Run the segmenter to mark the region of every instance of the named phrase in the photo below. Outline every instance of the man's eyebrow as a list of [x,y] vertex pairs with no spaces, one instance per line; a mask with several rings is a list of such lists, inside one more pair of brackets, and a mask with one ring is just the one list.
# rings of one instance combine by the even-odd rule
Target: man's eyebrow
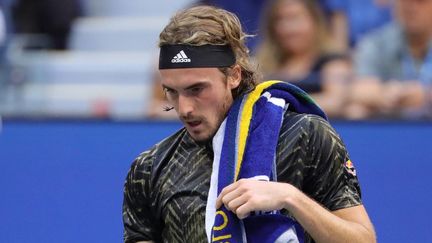
[[208,82],[202,81],[200,81],[198,82],[186,87],[185,89],[190,89],[202,86],[208,85]]
[[[195,83],[184,88],[184,90],[190,89],[202,86],[204,86],[208,85],[208,82],[204,81],[200,81],[196,83]],[[164,84],[162,84],[162,88],[164,89],[175,90],[175,89]]]

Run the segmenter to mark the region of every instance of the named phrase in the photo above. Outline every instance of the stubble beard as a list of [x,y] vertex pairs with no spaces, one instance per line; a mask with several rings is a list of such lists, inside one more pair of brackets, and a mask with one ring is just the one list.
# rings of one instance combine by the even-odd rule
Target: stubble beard
[[212,129],[211,133],[206,137],[200,140],[194,139],[196,143],[201,144],[207,144],[211,143],[212,140],[217,131],[219,130],[220,126],[224,120],[227,115],[231,105],[232,105],[232,101],[230,105],[230,101],[229,97],[225,97],[224,102],[221,106],[222,107],[218,110],[216,120],[215,127],[211,127],[208,129]]

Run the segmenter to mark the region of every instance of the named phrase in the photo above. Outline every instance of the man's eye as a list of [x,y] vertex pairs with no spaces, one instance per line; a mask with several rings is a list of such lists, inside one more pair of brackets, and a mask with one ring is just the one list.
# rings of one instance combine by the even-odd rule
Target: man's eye
[[203,89],[203,87],[194,87],[190,89],[190,91],[192,94],[196,94],[200,93]]
[[169,101],[173,101],[177,99],[178,95],[177,91],[173,89],[168,88],[164,88],[164,90],[165,98]]
[[175,93],[175,90],[168,88],[164,88],[164,92],[168,94],[168,93],[173,94],[171,93]]

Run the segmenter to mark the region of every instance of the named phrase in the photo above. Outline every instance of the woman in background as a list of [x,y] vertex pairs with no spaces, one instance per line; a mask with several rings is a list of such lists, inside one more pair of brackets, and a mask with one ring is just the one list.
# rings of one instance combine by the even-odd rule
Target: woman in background
[[330,117],[338,117],[343,115],[343,104],[346,93],[346,85],[351,76],[351,64],[348,57],[335,52],[330,39],[325,20],[319,5],[313,0],[275,0],[270,2],[263,16],[261,35],[262,41],[257,50],[256,57],[257,62],[266,80],[277,79],[295,84],[310,94]]

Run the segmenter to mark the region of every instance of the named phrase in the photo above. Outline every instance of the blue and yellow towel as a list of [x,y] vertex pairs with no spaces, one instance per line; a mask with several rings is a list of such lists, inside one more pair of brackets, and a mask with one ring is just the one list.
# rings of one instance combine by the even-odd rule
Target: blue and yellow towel
[[261,243],[286,242],[303,242],[303,230],[299,224],[277,211],[267,212],[257,212],[240,221],[236,215],[223,206],[216,210],[215,205],[216,198],[226,186],[242,178],[252,178],[276,181],[276,149],[284,113],[286,109],[301,113],[315,114],[327,119],[324,113],[305,92],[293,85],[280,81],[268,81],[258,85],[255,90],[242,98],[236,100],[230,110],[227,117],[222,124],[213,139],[214,158],[211,182],[206,212],[206,229],[209,242],[252,243],[257,242]]

